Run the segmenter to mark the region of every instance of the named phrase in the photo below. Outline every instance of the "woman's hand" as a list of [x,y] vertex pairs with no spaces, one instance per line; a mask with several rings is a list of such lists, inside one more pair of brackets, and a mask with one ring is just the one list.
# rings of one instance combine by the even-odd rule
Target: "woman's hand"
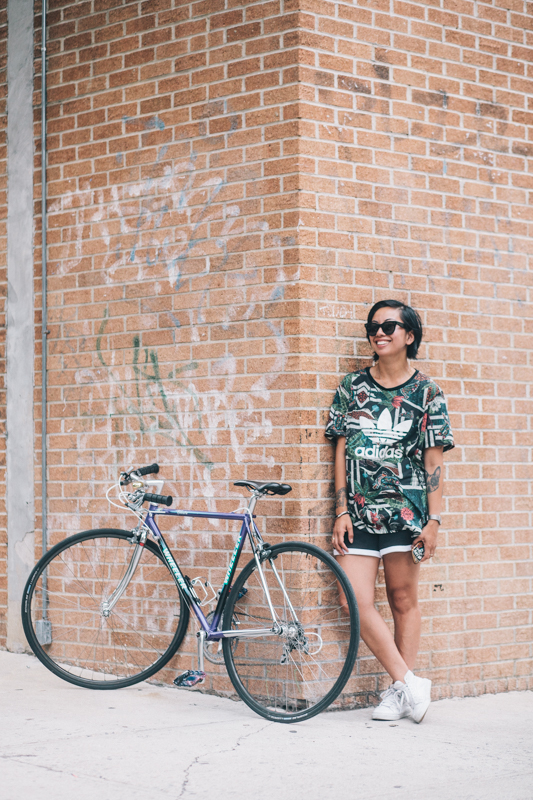
[[438,530],[439,526],[437,521],[433,520],[430,520],[423,529],[419,537],[418,537],[412,542],[412,548],[422,541],[425,550],[424,555],[420,563],[421,563],[433,557],[436,551],[437,544]]
[[345,544],[345,535],[347,532],[349,541],[353,543],[353,527],[351,519],[347,512],[335,520],[332,537],[333,546],[339,554],[347,554],[349,551]]

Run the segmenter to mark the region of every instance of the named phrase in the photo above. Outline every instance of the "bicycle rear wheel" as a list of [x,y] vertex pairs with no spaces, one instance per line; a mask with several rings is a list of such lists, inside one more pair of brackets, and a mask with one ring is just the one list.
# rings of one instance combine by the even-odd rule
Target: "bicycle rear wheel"
[[113,529],[102,529],[83,532],[68,538],[54,547],[37,563],[28,580],[23,594],[22,617],[25,634],[34,653],[45,666],[61,678],[83,688],[112,689],[129,686],[150,677],[167,663],[181,644],[188,625],[189,611],[168,568],[155,544],[146,540],[139,563],[124,593],[108,615],[104,605],[120,582],[130,563],[135,546],[131,533]]
[[[359,639],[359,620],[355,596],[349,580],[334,558],[317,547],[306,543],[290,542],[270,548],[271,555],[262,562],[262,569],[278,625],[278,633],[272,633],[272,616],[255,560],[247,564],[231,589],[224,614],[224,629],[245,632],[252,629],[257,632],[252,636],[240,635],[237,640],[229,638],[223,639],[223,649],[227,670],[234,686],[242,700],[261,716],[273,721],[291,723],[308,719],[326,708],[338,697],[351,674],[357,654]],[[341,601],[340,587],[346,602]]]

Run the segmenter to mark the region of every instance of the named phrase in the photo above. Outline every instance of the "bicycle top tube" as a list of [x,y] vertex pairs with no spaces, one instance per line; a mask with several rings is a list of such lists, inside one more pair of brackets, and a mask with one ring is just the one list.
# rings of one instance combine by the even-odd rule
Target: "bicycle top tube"
[[209,519],[221,519],[243,521],[250,518],[250,514],[246,513],[242,513],[228,512],[229,513],[219,512],[199,511],[175,509],[162,509],[154,504],[151,504],[148,510],[148,513],[153,516],[161,515],[178,516],[193,517]]

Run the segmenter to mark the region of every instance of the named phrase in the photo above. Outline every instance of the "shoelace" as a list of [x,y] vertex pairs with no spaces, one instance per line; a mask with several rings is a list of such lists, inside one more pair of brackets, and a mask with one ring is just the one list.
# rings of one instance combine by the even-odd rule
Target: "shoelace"
[[399,689],[395,689],[392,685],[387,688],[380,696],[383,703],[389,697],[392,701],[392,696],[394,696],[395,701],[401,704],[406,701],[408,705],[412,707],[413,705],[412,697],[407,685],[405,684]]
[[380,694],[380,697],[382,702],[386,700],[389,697],[396,694],[396,690],[392,687],[394,686],[389,686],[385,691]]
[[397,690],[398,699],[403,703],[405,701],[409,707],[413,708],[413,703],[412,696],[408,687],[405,683],[401,689]]

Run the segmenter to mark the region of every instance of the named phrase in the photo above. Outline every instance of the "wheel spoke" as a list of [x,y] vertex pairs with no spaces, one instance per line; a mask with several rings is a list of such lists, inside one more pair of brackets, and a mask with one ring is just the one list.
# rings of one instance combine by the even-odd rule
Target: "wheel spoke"
[[[59,550],[52,549],[38,566],[38,576],[32,583],[30,608],[23,621],[32,649],[48,668],[67,680],[80,685],[107,688],[129,685],[150,676],[168,661],[184,636],[188,620],[188,612],[167,566],[154,546],[147,543],[134,575],[119,600],[108,615],[104,614],[103,602],[119,584],[128,567],[134,549],[128,533],[99,531],[74,536],[64,542]],[[48,618],[52,629],[52,644],[39,645],[34,624],[42,618],[41,599],[43,595],[42,576],[45,570],[47,575]]]
[[[230,676],[239,694],[254,710],[270,719],[305,719],[328,706],[341,692],[351,672],[357,651],[358,635],[357,611],[353,591],[341,569],[331,557],[311,545],[287,543],[273,548],[272,558],[263,563],[263,573],[281,630],[278,636],[246,638],[240,637],[234,652],[230,653],[226,640],[224,647],[226,662]],[[230,611],[239,622],[238,630],[257,627],[257,621],[267,619],[267,600],[254,563],[250,562],[238,578],[224,622],[227,628]],[[343,616],[338,589],[340,582],[347,599],[349,614]],[[312,644],[316,636],[320,637],[320,647],[314,652]],[[271,568],[274,563],[277,573]]]

